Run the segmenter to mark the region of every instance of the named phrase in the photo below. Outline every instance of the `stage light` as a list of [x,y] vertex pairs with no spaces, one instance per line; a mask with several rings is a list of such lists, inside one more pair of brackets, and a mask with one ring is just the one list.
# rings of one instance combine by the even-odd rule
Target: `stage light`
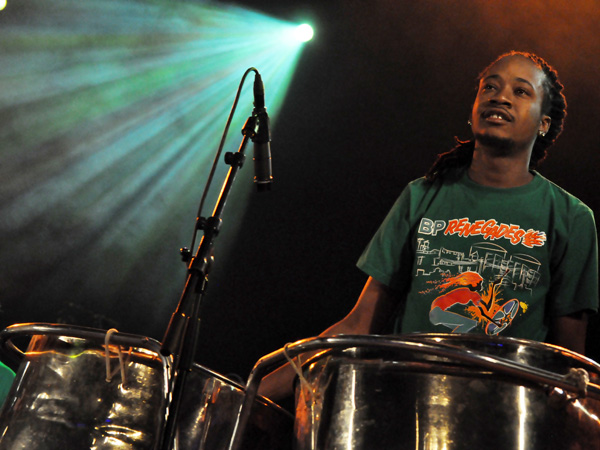
[[7,4],[7,1],[5,0],[0,0],[0,11],[4,10]]
[[314,35],[314,31],[312,27],[308,24],[300,24],[296,29],[296,35],[299,41],[302,42],[306,42],[310,41],[313,37]]

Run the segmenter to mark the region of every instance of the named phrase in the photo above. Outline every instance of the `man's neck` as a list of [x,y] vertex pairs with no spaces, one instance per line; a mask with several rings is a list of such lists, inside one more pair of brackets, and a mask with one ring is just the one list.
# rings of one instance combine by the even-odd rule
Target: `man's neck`
[[479,184],[492,187],[503,188],[510,188],[522,186],[529,183],[533,179],[533,175],[529,170],[529,156],[525,158],[521,156],[517,157],[499,157],[490,155],[488,152],[479,151],[476,149],[474,153],[472,162],[468,170],[468,174],[471,179]]

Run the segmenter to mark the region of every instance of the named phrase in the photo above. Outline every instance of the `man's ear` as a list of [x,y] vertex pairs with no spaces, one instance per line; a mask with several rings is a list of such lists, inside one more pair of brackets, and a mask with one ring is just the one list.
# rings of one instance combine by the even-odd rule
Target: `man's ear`
[[541,120],[539,131],[545,135],[549,130],[551,125],[552,120],[550,116],[544,115]]

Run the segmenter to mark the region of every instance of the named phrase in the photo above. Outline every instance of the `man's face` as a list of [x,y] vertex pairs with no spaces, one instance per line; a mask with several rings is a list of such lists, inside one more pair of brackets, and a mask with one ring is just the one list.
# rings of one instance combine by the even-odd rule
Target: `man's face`
[[544,96],[543,82],[545,75],[531,60],[523,56],[515,55],[503,58],[492,66],[484,73],[479,85],[477,96],[472,111],[472,128],[476,141],[481,144],[498,143],[498,147],[509,149],[531,149],[539,131],[547,131],[550,125],[550,117],[542,114],[542,104]]

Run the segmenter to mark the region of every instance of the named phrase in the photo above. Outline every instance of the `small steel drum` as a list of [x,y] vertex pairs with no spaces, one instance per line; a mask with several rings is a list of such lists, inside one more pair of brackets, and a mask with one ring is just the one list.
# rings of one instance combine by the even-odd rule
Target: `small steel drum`
[[[55,450],[160,449],[162,441],[173,381],[171,361],[161,356],[159,343],[146,337],[80,327],[45,324],[21,324],[9,327],[0,334],[0,351],[18,367],[17,375],[0,414],[0,449]],[[185,450],[223,450],[229,442],[240,405],[244,397],[244,390],[233,382],[196,364],[188,377],[177,420],[172,449]],[[266,400],[258,397],[254,403],[243,449],[267,448],[286,449],[291,448],[293,416]],[[28,339],[27,352],[21,352],[14,341]]]
[[[236,418],[244,398],[244,391],[243,387],[224,377],[199,366],[194,367],[188,378],[184,395],[177,424],[177,449],[182,450],[192,449],[203,450],[224,450],[228,448],[233,433]],[[291,450],[294,416],[267,399],[258,396],[254,401],[242,449],[247,450]]]
[[349,338],[344,348],[344,337],[340,336],[330,347],[303,365],[303,381],[296,386],[295,450],[333,449],[337,450],[364,449],[435,450],[496,449],[501,450],[583,450],[600,449],[600,366],[591,360],[562,348],[525,340],[472,335],[422,334],[392,338],[375,337],[365,340]]

